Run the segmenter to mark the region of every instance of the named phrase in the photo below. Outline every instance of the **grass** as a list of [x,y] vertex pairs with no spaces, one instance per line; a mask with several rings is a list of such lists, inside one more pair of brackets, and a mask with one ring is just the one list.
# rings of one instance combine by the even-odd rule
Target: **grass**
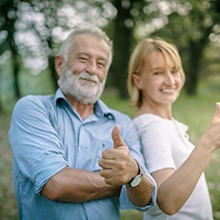
[[[189,133],[192,140],[195,144],[202,135],[208,126],[213,114],[215,111],[215,102],[220,100],[220,88],[216,82],[211,84],[209,83],[204,86],[202,85],[198,96],[194,97],[188,97],[183,93],[175,104],[173,109],[174,111],[174,117],[190,126]],[[12,155],[8,141],[8,132],[11,112],[9,111],[3,114],[0,114],[0,186],[0,220],[17,220],[18,218],[17,205],[15,200],[12,182]],[[214,155],[206,171],[206,175],[212,201],[215,220],[220,220],[220,169],[219,171],[220,163],[220,159],[219,161],[220,153],[218,149],[214,154]],[[121,100],[117,98],[117,94],[113,91],[108,89],[103,95],[102,98],[108,105],[125,113],[133,117],[135,113],[135,109],[130,109],[128,106],[128,100]],[[122,220],[141,220],[143,215],[144,214],[137,211],[121,211]]]

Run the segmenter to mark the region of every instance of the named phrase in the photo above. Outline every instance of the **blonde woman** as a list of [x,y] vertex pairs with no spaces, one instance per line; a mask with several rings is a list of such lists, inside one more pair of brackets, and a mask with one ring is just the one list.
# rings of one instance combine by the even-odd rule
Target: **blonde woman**
[[220,104],[216,103],[216,112],[207,131],[195,146],[190,142],[187,132],[188,127],[174,118],[172,112],[172,105],[177,99],[185,81],[185,76],[180,57],[178,51],[174,45],[168,43],[161,39],[146,38],[139,43],[134,50],[129,62],[128,88],[131,98],[130,105],[138,108],[134,121],[141,139],[142,149],[146,164],[150,172],[156,181],[158,188],[157,202],[158,206],[150,208],[144,215],[144,219],[166,220],[170,219],[183,220],[212,220],[213,218],[211,203],[207,185],[204,174],[205,169],[211,160],[214,150],[220,146]]

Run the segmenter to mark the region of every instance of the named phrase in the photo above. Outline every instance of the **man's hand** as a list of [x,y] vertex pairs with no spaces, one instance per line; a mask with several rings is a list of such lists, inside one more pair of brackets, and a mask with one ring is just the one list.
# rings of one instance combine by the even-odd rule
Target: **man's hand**
[[99,164],[102,168],[102,169],[99,174],[105,178],[105,182],[110,185],[120,186],[128,183],[132,178],[138,174],[138,166],[136,162],[130,154],[129,150],[127,146],[123,140],[120,134],[120,128],[119,126],[115,126],[112,132],[112,137],[114,144],[114,148],[110,148],[103,151],[102,155],[102,159],[100,159]]

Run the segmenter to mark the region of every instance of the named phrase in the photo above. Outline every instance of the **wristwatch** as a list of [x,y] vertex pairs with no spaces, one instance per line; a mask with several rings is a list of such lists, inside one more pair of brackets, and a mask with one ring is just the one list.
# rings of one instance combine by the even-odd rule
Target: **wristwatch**
[[141,182],[143,178],[143,174],[141,169],[139,163],[137,162],[139,170],[138,175],[137,175],[131,179],[131,180],[128,184],[129,186],[133,188],[134,187],[138,186]]

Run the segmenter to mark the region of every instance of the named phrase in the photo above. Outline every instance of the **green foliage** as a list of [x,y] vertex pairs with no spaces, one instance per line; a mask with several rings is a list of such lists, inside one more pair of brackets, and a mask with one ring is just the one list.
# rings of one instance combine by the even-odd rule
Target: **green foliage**
[[[88,21],[104,28],[109,36],[114,40],[114,57],[112,67],[112,73],[109,79],[109,83],[117,89],[122,98],[127,96],[126,87],[126,74],[129,55],[133,47],[139,39],[151,35],[157,35],[176,45],[180,51],[183,58],[183,63],[188,75],[186,84],[189,92],[194,93],[197,88],[198,78],[205,67],[213,70],[210,60],[213,61],[213,56],[204,56],[204,47],[209,48],[209,44],[210,40],[217,45],[219,38],[220,6],[218,0],[162,0],[145,0],[121,1],[113,0],[109,1],[105,0],[90,0],[92,1],[78,0],[72,1],[66,0],[42,1],[38,0],[26,1],[0,0],[0,53],[2,57],[6,50],[10,51],[11,66],[15,67],[9,70],[14,73],[11,77],[13,80],[13,88],[14,96],[20,97],[20,90],[23,90],[22,85],[18,79],[23,66],[30,67],[35,71],[40,71],[45,68],[49,71],[55,87],[57,78],[55,73],[53,59],[57,51],[59,43],[63,40],[73,26],[82,22]],[[1,96],[7,97],[5,90],[1,90]],[[215,59],[219,61],[219,54],[217,49]],[[4,74],[0,69],[0,75]],[[11,75],[9,71],[5,74]],[[0,66],[5,64],[0,62]]]
[[40,95],[41,94],[49,94],[54,93],[54,88],[48,71],[44,71],[41,73],[37,75],[33,75],[31,74],[27,71],[23,71],[20,76],[21,85],[22,91],[22,95],[36,94]]

